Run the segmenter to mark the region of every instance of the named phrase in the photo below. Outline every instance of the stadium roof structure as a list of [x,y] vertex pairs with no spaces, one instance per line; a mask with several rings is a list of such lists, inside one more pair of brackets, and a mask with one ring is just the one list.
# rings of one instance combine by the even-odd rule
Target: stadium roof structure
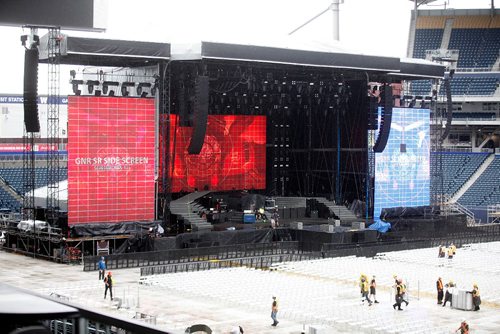
[[[101,66],[117,66],[117,67],[153,65],[170,59],[170,44],[164,43],[103,39],[91,38],[73,37],[66,35],[61,35],[60,43],[61,55],[61,64]],[[48,51],[48,33],[40,39],[40,62],[46,62]]]
[[445,69],[443,65],[420,59],[402,59],[395,57],[368,55],[343,48],[337,45],[305,45],[281,46],[245,45],[203,41],[195,44],[173,44],[171,60],[222,60],[292,65],[318,67],[323,68],[342,69],[346,71],[367,72],[397,77],[402,79],[443,78]]

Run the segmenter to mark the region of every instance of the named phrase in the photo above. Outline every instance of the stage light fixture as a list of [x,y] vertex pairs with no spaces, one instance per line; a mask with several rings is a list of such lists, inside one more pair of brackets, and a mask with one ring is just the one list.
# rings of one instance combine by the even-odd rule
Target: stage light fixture
[[145,87],[149,88],[153,85],[150,84],[152,83],[143,82],[139,83],[136,89],[136,94],[141,96],[142,98],[143,88]]
[[121,87],[121,93],[124,97],[129,95],[128,88],[129,87],[134,87],[135,85],[135,83],[133,82],[122,82]]
[[142,98],[143,98],[147,97],[148,93],[146,92],[142,92],[140,96]]
[[99,86],[99,81],[95,80],[87,80],[86,85],[87,83],[88,93],[91,94],[92,94],[94,89],[94,86]]
[[108,94],[109,87],[112,86],[119,86],[119,82],[113,81],[104,81],[102,85],[102,93],[104,94]]
[[70,73],[71,78],[74,79],[75,79],[76,75],[76,71],[75,70],[71,70]]
[[71,81],[73,93],[78,96],[81,95],[81,90],[79,89],[79,85],[82,84],[83,84],[83,80],[73,80]]

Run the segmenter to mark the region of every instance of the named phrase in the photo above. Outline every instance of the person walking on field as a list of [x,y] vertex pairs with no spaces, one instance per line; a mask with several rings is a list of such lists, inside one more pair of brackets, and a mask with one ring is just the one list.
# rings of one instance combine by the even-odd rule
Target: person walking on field
[[401,283],[399,281],[396,286],[395,304],[393,304],[393,307],[395,310],[397,305],[398,309],[396,310],[404,310],[401,308],[401,304],[403,300],[403,288]]
[[437,294],[437,304],[442,304],[443,296],[443,283],[441,278],[440,276],[436,282]]
[[360,288],[361,288],[362,297],[365,299],[361,300],[364,302],[364,300],[368,301],[368,305],[371,306],[372,304],[372,302],[369,297],[369,286],[367,281],[365,277],[364,276],[361,280]]
[[372,299],[373,297],[374,303],[379,303],[376,298],[376,284],[375,275],[373,275],[370,284],[370,295]]
[[103,280],[105,277],[106,264],[105,261],[104,257],[101,257],[100,261],[98,263],[99,276],[99,280]]
[[278,302],[275,296],[273,296],[272,299],[273,299],[272,306],[271,319],[272,317],[273,322],[272,326],[277,326],[279,322],[277,319],[278,307]]
[[112,292],[113,285],[112,272],[109,271],[104,279],[105,287],[104,299],[106,299],[106,297],[108,289],[109,289],[110,293],[110,297],[112,301],[113,299],[113,290]]

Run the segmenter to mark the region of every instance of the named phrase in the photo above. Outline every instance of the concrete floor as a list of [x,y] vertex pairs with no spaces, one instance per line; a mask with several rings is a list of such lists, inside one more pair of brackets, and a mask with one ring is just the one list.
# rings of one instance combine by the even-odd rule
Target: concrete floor
[[[387,270],[381,270],[382,274],[377,273],[379,283],[378,296],[379,303],[369,307],[361,303],[356,282],[358,275],[348,273],[348,277],[340,280],[338,273],[327,277],[311,272],[299,273],[284,269],[264,272],[250,269],[224,270],[163,275],[157,279],[148,278],[145,284],[140,284],[140,269],[129,269],[113,270],[116,297],[122,300],[122,309],[117,309],[117,298],[112,302],[103,298],[104,286],[98,279],[98,272],[83,272],[81,265],[58,264],[0,250],[0,282],[48,295],[55,293],[65,296],[75,303],[91,307],[102,312],[131,318],[138,312],[156,317],[157,326],[173,333],[183,333],[185,328],[193,324],[202,323],[211,327],[215,333],[227,333],[236,325],[243,326],[245,333],[276,334],[309,332],[309,326],[317,327],[319,333],[453,333],[463,319],[467,319],[471,327],[471,333],[500,333],[500,303],[496,300],[484,300],[480,312],[470,312],[446,308],[436,305],[434,293],[422,291],[410,297],[410,305],[402,312],[393,311],[392,304],[391,277],[387,274],[390,270],[404,274],[406,265],[402,262],[393,261]],[[278,294],[280,300],[279,327],[271,327],[270,308],[272,294]],[[365,323],[352,320],[354,315],[358,318],[364,316],[399,325],[393,326],[367,328]],[[353,273],[362,272],[358,258],[351,258]],[[427,278],[426,266],[422,266],[421,279]],[[496,255],[492,260],[500,269],[500,261]],[[445,278],[447,271],[455,268],[441,268]],[[477,272],[476,277],[480,278],[488,273]],[[500,242],[491,246],[500,251]],[[477,252],[478,256],[485,256],[483,252]]]

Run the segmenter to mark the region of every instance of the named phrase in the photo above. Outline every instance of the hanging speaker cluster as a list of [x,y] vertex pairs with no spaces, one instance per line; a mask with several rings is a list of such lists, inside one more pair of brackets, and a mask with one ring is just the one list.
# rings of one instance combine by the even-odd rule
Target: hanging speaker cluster
[[25,49],[24,78],[24,88],[23,92],[24,106],[24,120],[26,132],[40,132],[40,126],[38,114],[38,105],[37,101],[38,93],[38,89],[37,85],[38,81],[38,68],[39,52],[37,48]]
[[387,144],[389,136],[392,119],[392,110],[393,106],[392,91],[392,87],[386,83],[383,88],[384,90],[380,95],[380,103],[382,107],[381,120],[379,134],[374,145],[373,150],[374,152],[379,153],[383,152]]
[[195,93],[193,126],[193,130],[191,140],[188,149],[188,154],[200,154],[203,145],[207,127],[209,103],[209,76],[197,76],[195,83]]

